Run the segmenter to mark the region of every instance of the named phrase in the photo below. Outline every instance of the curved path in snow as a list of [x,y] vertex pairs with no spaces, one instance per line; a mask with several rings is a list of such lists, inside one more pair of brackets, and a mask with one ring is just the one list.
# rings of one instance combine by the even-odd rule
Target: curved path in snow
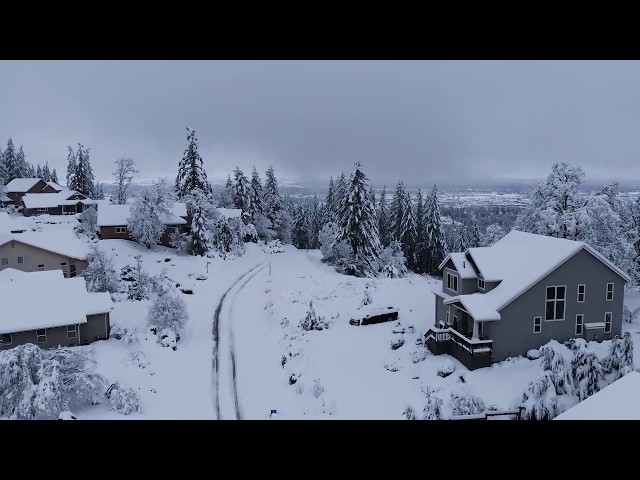
[[[249,270],[237,279],[221,297],[214,314],[213,323],[213,333],[212,380],[212,390],[215,409],[217,419],[229,418],[242,419],[237,391],[236,374],[236,367],[232,321],[233,303],[238,294],[253,277],[268,265],[259,264]],[[220,316],[226,296],[233,290],[231,306],[225,328],[221,329],[221,320]],[[225,342],[222,347],[229,352],[228,358],[230,364],[228,368],[220,368],[221,360],[225,356],[221,354],[221,341],[224,336]],[[229,387],[228,391],[223,391],[222,397],[220,384],[225,384]],[[229,380],[221,383],[221,378]],[[221,397],[224,399],[221,408]],[[226,335],[221,335],[222,330]]]

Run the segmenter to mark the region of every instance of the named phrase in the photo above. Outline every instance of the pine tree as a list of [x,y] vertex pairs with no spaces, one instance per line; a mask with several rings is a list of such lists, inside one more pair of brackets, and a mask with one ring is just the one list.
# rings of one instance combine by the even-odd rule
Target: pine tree
[[499,224],[495,224],[488,225],[485,230],[485,234],[481,238],[480,247],[487,247],[492,245],[503,237],[507,233]]
[[347,181],[344,172],[342,172],[339,178],[335,189],[334,204],[334,212],[337,224],[338,223],[339,225],[341,221],[340,217],[341,211],[341,207],[342,203],[347,191]]
[[279,191],[277,181],[273,167],[269,166],[266,173],[266,178],[264,188],[264,208],[266,216],[273,224],[275,229],[277,229],[276,223],[277,221],[277,214],[282,208],[282,200]]
[[557,395],[553,379],[553,374],[549,371],[544,371],[538,374],[538,378],[530,382],[522,398],[522,406],[524,409],[522,415],[522,419],[543,420],[552,420],[556,415],[558,406]]
[[4,183],[7,184],[16,178],[19,178],[19,168],[14,145],[11,137],[7,143],[7,147],[4,152],[3,155]]
[[48,161],[42,169],[41,176],[42,174],[42,179],[46,182],[50,182],[52,181],[50,169],[49,171]]
[[74,152],[71,146],[68,146],[67,167],[66,182],[68,190],[77,190],[76,178],[77,158],[76,160],[77,155]]
[[16,178],[35,178],[36,171],[26,160],[22,145],[21,145],[16,155],[16,162],[17,168],[16,172],[17,176]]
[[187,127],[187,145],[182,158],[179,164],[175,187],[178,199],[182,199],[187,194],[191,191],[198,188],[207,194],[211,193],[212,189],[207,179],[207,176],[203,166],[203,161],[198,151],[198,143],[194,130]]
[[374,204],[368,193],[367,185],[368,181],[358,162],[355,163],[356,168],[350,178],[346,193],[343,197],[340,212],[340,232],[337,241],[345,241],[352,249],[354,256],[359,255],[369,267],[372,260],[378,257],[381,250]]
[[81,143],[78,143],[78,150],[76,154],[76,161],[74,177],[75,190],[90,198],[95,198],[95,178],[93,174],[90,161],[89,148],[85,148]]
[[54,183],[59,184],[59,182],[57,174],[55,167],[51,173],[50,180],[50,181]]
[[382,246],[385,247],[389,246],[390,242],[389,229],[389,214],[386,199],[386,184],[383,188],[378,205],[378,226],[381,243]]
[[207,209],[205,205],[206,199],[206,195],[202,190],[198,189],[192,194],[195,201],[192,209],[191,238],[188,250],[190,254],[195,255],[204,256],[212,247],[212,241],[208,226]]
[[574,353],[571,365],[573,378],[577,381],[577,392],[580,402],[600,390],[600,383],[603,373],[603,369],[596,355],[593,351],[589,350],[582,344]]
[[424,212],[425,246],[426,252],[428,256],[425,263],[425,272],[431,275],[438,273],[438,267],[444,258],[446,249],[444,232],[441,219],[439,202],[437,196],[437,188],[435,183],[431,192],[426,199],[424,207]]
[[418,189],[416,200],[415,216],[416,230],[415,251],[413,263],[413,270],[419,273],[424,273],[426,269],[426,265],[428,254],[426,239],[426,230],[424,204],[421,189]]
[[4,186],[6,182],[5,181],[5,172],[4,155],[1,148],[0,149],[0,186]]
[[96,183],[94,189],[95,192],[94,197],[95,200],[103,200],[104,196],[103,183],[96,181]]
[[240,168],[237,165],[234,171],[234,177],[235,181],[234,186],[234,200],[235,208],[239,208],[244,212],[249,212],[251,207],[250,204],[250,188],[249,181]]
[[41,164],[37,164],[36,174],[36,178],[39,178],[44,180],[41,166],[39,165]]
[[310,248],[316,249],[319,248],[319,233],[323,225],[323,221],[324,215],[323,207],[318,203],[317,195],[314,196],[310,213],[311,231],[311,235]]
[[416,225],[410,195],[406,190],[402,181],[400,181],[397,186],[390,212],[390,228],[391,238],[400,242],[402,246],[404,254],[408,261],[411,267],[413,267],[415,258],[414,256],[416,245]]
[[291,234],[292,240],[292,244],[299,249],[306,249],[310,248],[311,238],[312,234],[311,233],[309,214],[308,210],[305,205],[300,205],[295,209],[294,224]]
[[233,191],[233,183],[229,174],[225,185],[218,194],[218,205],[223,208],[235,208],[234,196]]
[[554,385],[556,389],[556,393],[559,395],[567,393],[571,395],[573,388],[570,365],[566,362],[561,350],[562,347],[556,341],[552,341],[540,348],[543,357],[542,366],[543,370],[551,372]]
[[252,172],[251,182],[250,187],[250,212],[253,218],[257,214],[263,214],[264,212],[263,198],[264,194],[263,190],[262,183],[257,170],[254,165]]
[[335,212],[336,212],[335,201],[335,190],[333,178],[330,178],[329,186],[325,201],[324,216],[323,223],[336,222],[337,218]]

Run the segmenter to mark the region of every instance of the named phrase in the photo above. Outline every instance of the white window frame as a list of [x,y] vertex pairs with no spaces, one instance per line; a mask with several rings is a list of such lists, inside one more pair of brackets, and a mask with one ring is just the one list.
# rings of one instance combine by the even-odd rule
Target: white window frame
[[[586,299],[586,284],[578,284],[577,299],[577,303],[584,303]],[[583,289],[582,294],[580,291],[580,287],[584,288]],[[582,300],[580,300],[580,295],[582,295]]]
[[[566,285],[550,285],[545,287],[545,292],[544,321],[564,321],[566,316],[566,306],[567,308],[566,302],[567,290]],[[546,314],[547,302],[554,302],[554,319],[548,319]],[[559,301],[563,301],[564,305],[563,314],[562,318],[555,318],[556,310],[556,303]],[[553,299],[547,299],[547,290],[550,288],[554,288],[556,297]],[[560,298],[557,297],[557,287],[564,287],[564,297]]]
[[[27,264],[29,259],[29,257],[25,255],[26,256],[18,256],[18,264]],[[22,258],[22,262],[21,260]]]
[[583,335],[584,329],[584,314],[579,313],[581,314],[576,314],[576,325],[575,334],[578,335]]
[[[542,317],[538,316],[536,316],[535,318],[534,316],[533,329],[533,333],[535,334],[539,334],[541,333],[542,325]],[[538,329],[538,331],[536,331],[536,326]],[[536,321],[538,321],[537,325],[536,322]]]
[[[457,293],[458,293],[458,288],[451,288],[454,286],[458,287],[459,285],[458,276],[452,273],[448,272],[446,272],[447,276],[447,289],[448,289]],[[449,280],[452,279],[451,281]]]
[[[12,337],[11,333],[7,333],[5,334],[1,334],[0,337],[0,345],[11,345],[12,343]],[[8,336],[9,338],[9,339],[6,343],[3,339],[4,336]]]
[[115,233],[120,234],[127,233],[127,227],[120,227],[116,226],[115,229]]
[[[36,331],[37,339],[37,343],[46,343],[47,341],[47,330],[46,328],[44,329],[37,329]],[[39,332],[44,330],[44,334],[40,334]],[[41,337],[44,337],[44,340],[41,340]]]
[[38,267],[38,271],[44,271],[45,269],[45,264],[39,264]]
[[[76,339],[77,337],[77,325],[68,325],[67,328],[67,339]],[[70,336],[71,333],[74,336]]]
[[449,325],[450,317],[450,312],[448,311],[446,311],[445,319],[446,319],[445,321],[447,325]]
[[9,265],[9,258],[6,257],[2,257],[1,261],[1,265]]
[[484,291],[485,289],[485,281],[482,279],[478,278],[478,287],[479,289]]
[[[614,297],[614,283],[609,282],[608,284],[607,282],[606,289],[605,300],[608,301],[613,301]],[[607,298],[609,297],[609,285],[611,285],[611,298]]]
[[[612,329],[612,312],[605,312],[605,319],[604,321],[605,325],[604,329],[604,333],[611,333]],[[608,328],[607,326],[608,323]]]

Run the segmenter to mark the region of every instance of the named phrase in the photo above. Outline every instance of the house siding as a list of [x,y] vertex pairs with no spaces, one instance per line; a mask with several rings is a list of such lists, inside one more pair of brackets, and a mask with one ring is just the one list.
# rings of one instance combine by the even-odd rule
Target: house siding
[[[485,334],[493,340],[493,362],[499,362],[511,356],[525,355],[529,349],[538,348],[553,339],[562,342],[575,337],[576,314],[583,313],[585,323],[604,321],[605,312],[612,312],[612,326],[611,333],[604,334],[602,330],[598,330],[598,340],[608,339],[621,334],[625,281],[605,265],[586,251],[582,250],[562,265],[538,282],[522,295],[500,311],[501,320],[491,323],[488,329],[485,323]],[[545,321],[545,310],[546,286],[566,285],[565,319],[560,321]],[[586,295],[584,303],[577,303],[577,294],[578,284],[586,284]],[[605,301],[607,283],[614,283],[614,301]],[[533,319],[538,316],[542,317],[541,333],[533,334]],[[585,337],[586,328],[581,337]]]
[[[115,233],[116,226],[101,226],[100,229],[100,238],[104,240],[105,239],[116,239],[133,240],[129,233]],[[183,226],[167,226],[161,237],[160,242],[163,246],[170,247],[170,236],[174,229],[177,228],[182,232],[184,232]],[[127,227],[123,225],[119,227]]]
[[[0,272],[6,268],[13,268],[20,271],[29,272],[38,271],[38,264],[45,264],[44,270],[56,270],[61,269],[61,263],[66,262],[68,266],[71,260],[75,260],[76,264],[76,274],[78,275],[87,268],[88,264],[86,260],[75,259],[25,244],[17,240],[10,241],[0,247],[0,258],[9,258],[9,265],[0,265]],[[19,256],[28,256],[28,262],[19,264],[18,259]]]
[[48,185],[43,180],[39,180],[35,185],[25,192],[7,192],[6,195],[13,200],[16,205],[20,205],[23,196],[27,193],[42,193],[42,189]]
[[80,334],[81,344],[87,344],[100,339],[108,339],[110,332],[110,317],[108,312],[103,314],[91,315],[87,316],[87,324],[80,324]]
[[36,208],[28,209],[23,207],[23,212],[22,210],[23,215],[27,217],[45,214],[54,215],[62,215],[62,206],[54,207],[48,207],[48,212],[41,212]]
[[447,306],[443,304],[444,299],[436,295],[435,297],[436,311],[436,316],[434,324],[437,328],[439,322],[446,322],[446,316]]

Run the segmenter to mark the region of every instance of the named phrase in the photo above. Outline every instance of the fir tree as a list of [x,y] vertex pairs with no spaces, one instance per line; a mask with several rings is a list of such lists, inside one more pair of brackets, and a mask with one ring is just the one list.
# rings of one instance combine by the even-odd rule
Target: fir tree
[[19,178],[19,167],[16,155],[15,148],[13,143],[12,138],[9,138],[6,149],[3,154],[3,169],[4,183],[7,184],[16,178]]
[[235,208],[239,208],[244,212],[250,212],[250,188],[249,181],[240,168],[237,165],[234,171],[234,177],[235,181],[234,186],[234,200]]
[[485,234],[481,238],[480,247],[487,247],[492,245],[503,237],[507,233],[499,224],[495,224],[488,225],[485,230]]
[[274,170],[272,166],[269,166],[266,173],[266,178],[264,188],[264,208],[266,216],[273,224],[275,229],[277,229],[276,224],[278,219],[277,214],[282,208],[282,200],[279,192],[278,185]]
[[426,238],[426,231],[424,205],[422,194],[420,189],[418,189],[416,200],[415,216],[416,228],[416,244],[413,265],[413,270],[419,273],[424,273],[426,270],[426,266],[428,254]]
[[22,145],[21,145],[16,155],[16,161],[17,169],[15,173],[17,174],[17,178],[35,178],[36,171],[26,160]]
[[574,353],[571,365],[573,378],[577,381],[577,392],[580,402],[600,390],[600,383],[603,373],[603,369],[596,355],[593,351],[589,350],[582,344]]
[[264,212],[263,198],[264,194],[261,180],[257,170],[254,165],[252,172],[250,188],[250,212],[253,218],[257,214],[263,214]]
[[37,164],[36,174],[36,178],[39,178],[44,180],[41,166],[39,165],[41,164]]
[[374,204],[369,195],[367,187],[368,180],[361,168],[359,162],[355,162],[356,168],[350,179],[346,193],[343,197],[340,212],[340,232],[337,241],[345,241],[352,249],[354,256],[359,254],[367,265],[378,256],[381,250]]
[[414,254],[416,246],[416,230],[415,219],[409,193],[406,190],[402,181],[400,181],[397,186],[390,212],[390,229],[392,239],[399,241],[402,245],[405,256],[412,267],[414,262]]
[[51,173],[50,181],[54,183],[59,184],[59,182],[57,174],[55,167]]
[[341,220],[340,216],[341,212],[341,207],[342,203],[347,191],[347,181],[344,172],[342,172],[339,178],[335,189],[334,204],[334,212],[337,224],[340,224]]
[[529,420],[551,420],[556,416],[558,405],[556,389],[554,384],[553,375],[550,371],[544,371],[538,374],[538,378],[528,384],[527,390],[523,394],[522,401],[523,411],[522,418]]
[[[77,190],[76,179],[76,171],[77,165],[76,154],[73,150],[71,146],[68,146],[67,167],[66,181],[66,185],[69,190]],[[55,174],[55,168],[53,172]]]
[[325,201],[324,216],[323,223],[333,222],[337,221],[336,213],[335,198],[335,190],[333,178],[330,178],[329,186]]
[[204,256],[213,248],[213,231],[216,230],[215,224],[221,220],[217,210],[214,206],[211,196],[198,188],[185,197],[188,209],[188,213],[192,216],[191,231],[189,234],[189,241],[187,249],[190,254]]
[[299,205],[296,210],[295,214],[293,227],[291,235],[292,239],[292,244],[299,249],[306,249],[310,248],[311,238],[312,234],[311,233],[309,214],[307,208],[303,205]]
[[96,181],[95,188],[95,192],[94,199],[97,200],[102,200],[106,197],[104,197],[103,183]]
[[441,219],[439,202],[437,196],[437,187],[434,185],[430,194],[426,199],[424,207],[424,220],[423,220],[425,232],[425,248],[427,256],[425,260],[425,273],[432,275],[438,273],[438,267],[444,258],[446,249],[445,242],[445,237]]
[[75,190],[90,198],[95,198],[95,177],[94,177],[90,161],[89,148],[85,148],[81,143],[78,143],[78,150],[76,154],[76,165],[74,177],[75,186],[74,190]]
[[48,163],[48,161],[42,169],[41,176],[42,174],[42,179],[46,182],[51,182],[52,180],[51,173],[49,169]]
[[225,208],[235,208],[234,196],[233,191],[233,183],[229,174],[225,185],[218,194],[218,203],[220,207]]
[[179,164],[175,187],[178,199],[182,199],[187,194],[191,191],[198,188],[207,194],[212,192],[211,186],[208,181],[206,173],[203,166],[203,161],[198,151],[198,144],[194,129],[187,127],[187,145],[182,158]]
[[386,184],[383,188],[380,198],[378,206],[378,227],[380,236],[381,244],[384,248],[390,245],[389,227],[389,214],[386,199]]

